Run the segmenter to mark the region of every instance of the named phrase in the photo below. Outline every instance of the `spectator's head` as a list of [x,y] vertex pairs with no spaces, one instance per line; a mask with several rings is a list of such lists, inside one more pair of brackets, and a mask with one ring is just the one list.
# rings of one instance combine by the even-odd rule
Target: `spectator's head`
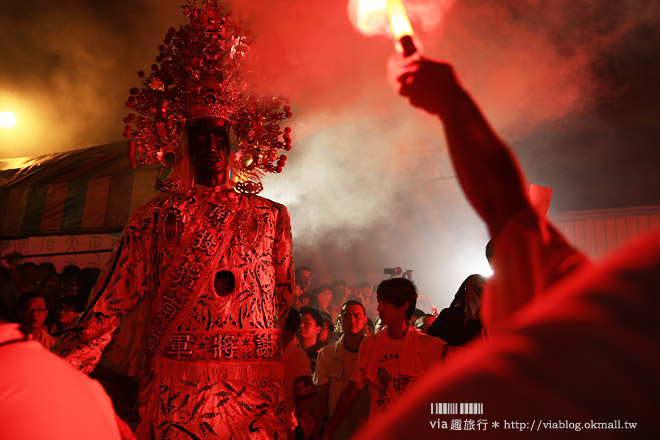
[[427,334],[429,328],[434,321],[436,317],[430,314],[425,314],[417,319],[414,324],[417,329],[421,332],[425,334]]
[[60,299],[60,300],[57,318],[57,322],[60,324],[68,324],[75,319],[78,314],[82,312],[83,308],[82,302],[79,296],[75,295],[66,295]]
[[486,278],[480,275],[472,275],[467,279],[469,280],[465,287],[465,314],[466,322],[470,319],[480,319],[481,298],[487,282]]
[[20,270],[21,279],[24,285],[31,286],[39,286],[39,279],[38,266],[34,263],[28,262],[21,265]]
[[295,273],[295,278],[296,282],[299,282],[301,287],[304,292],[309,288],[311,281],[312,277],[312,273],[310,268],[306,266],[301,266],[296,268]]
[[36,290],[34,291],[26,292],[19,297],[17,302],[18,312],[21,327],[26,333],[30,333],[42,328],[48,313],[48,305],[46,296],[41,292]]
[[493,247],[492,240],[489,240],[486,246],[485,251],[485,255],[490,266],[492,267],[493,249]]
[[290,308],[283,327],[282,332],[282,348],[286,347],[291,341],[300,328],[301,322],[301,317],[298,311],[294,308]]
[[319,306],[320,310],[329,310],[330,303],[333,297],[332,292],[329,285],[321,285],[317,291],[317,299]]
[[87,299],[99,276],[101,272],[100,269],[88,267],[81,270],[77,273],[78,287],[78,293],[83,298]]
[[329,313],[324,312],[320,312],[323,320],[322,329],[318,336],[318,341],[324,345],[328,343],[328,342],[332,337],[334,333],[334,326],[332,318]]
[[313,345],[317,342],[318,336],[323,328],[323,319],[319,311],[311,307],[305,306],[300,308],[301,323],[300,327],[299,336],[300,341],[303,348],[307,348]]
[[38,265],[38,272],[39,282],[41,286],[45,286],[49,275],[56,272],[56,269],[54,264],[50,262],[44,262]]
[[401,317],[409,322],[416,307],[417,295],[417,291],[415,286],[410,280],[403,278],[393,278],[384,281],[379,285],[377,290],[378,308],[379,316],[385,325],[389,325],[397,321]]
[[47,296],[52,298],[57,295],[57,293],[61,290],[63,286],[60,274],[55,272],[48,275],[44,287],[44,291]]
[[22,264],[23,260],[23,255],[19,252],[12,252],[8,254],[7,254],[5,259],[9,268],[17,268]]
[[293,293],[295,297],[299,297],[304,293],[304,289],[300,283],[301,282],[297,279],[296,279],[294,284],[294,288]]
[[78,290],[78,273],[80,272],[80,268],[76,265],[71,264],[66,266],[62,270],[61,274],[63,285],[66,290]]
[[364,333],[364,329],[367,322],[366,311],[363,305],[359,301],[349,300],[343,304],[340,311],[341,325],[344,334],[348,336],[358,335]]
[[368,282],[364,282],[360,284],[360,291],[364,299],[366,300],[371,298],[373,294],[372,285]]
[[341,280],[336,280],[332,282],[331,287],[332,294],[334,299],[340,302],[340,304],[344,302],[347,294],[346,290],[347,286],[347,281],[339,279]]

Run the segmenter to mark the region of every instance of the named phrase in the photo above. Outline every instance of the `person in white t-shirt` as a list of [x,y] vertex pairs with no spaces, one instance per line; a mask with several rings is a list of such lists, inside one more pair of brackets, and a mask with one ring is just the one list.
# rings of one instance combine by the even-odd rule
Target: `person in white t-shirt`
[[[350,380],[358,359],[359,348],[365,337],[365,327],[367,320],[365,307],[359,301],[349,300],[342,305],[340,312],[340,323],[343,333],[338,341],[325,346],[319,352],[313,378],[319,396],[320,406],[319,413],[321,421],[327,415],[331,417],[342,392]],[[369,410],[369,397],[367,389],[363,388],[356,403],[334,432],[336,439],[347,439],[366,421]],[[316,426],[320,429],[320,419]]]
[[337,427],[356,402],[361,389],[368,387],[371,403],[369,419],[390,410],[428,368],[442,359],[446,344],[442,339],[432,337],[421,333],[409,323],[416,304],[417,290],[412,281],[402,278],[394,278],[382,282],[377,289],[378,309],[380,319],[386,327],[380,332],[364,340],[360,346],[357,364],[350,381],[342,393],[332,416],[327,424],[323,438],[331,440]]

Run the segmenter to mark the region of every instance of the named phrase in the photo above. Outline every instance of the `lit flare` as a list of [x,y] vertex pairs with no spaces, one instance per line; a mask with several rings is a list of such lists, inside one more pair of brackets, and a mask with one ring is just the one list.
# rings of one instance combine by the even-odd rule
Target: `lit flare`
[[407,35],[409,36],[413,36],[413,30],[401,0],[387,0],[387,11],[393,35],[397,40]]
[[15,127],[17,123],[16,118],[13,112],[0,112],[0,127],[4,127],[8,128]]
[[403,4],[402,0],[352,0],[350,4],[354,6],[356,14],[354,23],[361,32],[367,35],[380,34],[391,34],[400,44],[396,46],[403,52],[404,56],[410,56],[417,52],[412,37],[414,33]]
[[357,26],[360,31],[368,35],[379,32],[380,25],[382,22],[383,16],[388,6],[387,0],[357,0],[356,9]]
[[413,34],[413,30],[401,0],[387,0],[387,11],[393,35],[399,42],[404,56],[408,57],[416,53],[417,51],[412,38]]

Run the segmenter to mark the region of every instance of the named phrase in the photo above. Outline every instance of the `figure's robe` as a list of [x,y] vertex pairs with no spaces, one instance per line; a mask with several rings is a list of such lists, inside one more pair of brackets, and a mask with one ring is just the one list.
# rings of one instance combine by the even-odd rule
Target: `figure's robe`
[[91,301],[76,330],[64,334],[57,350],[76,367],[88,373],[92,371],[123,317],[142,305],[147,307],[145,322],[134,335],[136,347],[143,347],[146,367],[142,378],[140,404],[143,422],[138,431],[160,438],[189,438],[283,438],[283,374],[280,356],[279,322],[286,315],[292,296],[292,246],[289,215],[284,206],[260,197],[210,188],[167,198],[155,198],[134,212],[108,264],[97,282]]

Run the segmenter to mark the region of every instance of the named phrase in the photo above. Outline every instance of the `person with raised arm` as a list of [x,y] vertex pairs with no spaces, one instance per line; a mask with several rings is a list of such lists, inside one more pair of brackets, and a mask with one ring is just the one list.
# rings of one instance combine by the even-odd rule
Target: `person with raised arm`
[[[537,213],[525,196],[525,182],[512,151],[499,139],[448,64],[421,58],[407,62],[399,72],[400,94],[409,98],[412,104],[438,116],[444,126],[451,157],[459,181],[472,205],[487,224],[493,239],[493,276],[486,286],[482,310],[490,339],[473,343],[438,367],[433,367],[387,417],[377,417],[355,438],[361,440],[385,440],[421,436],[463,439],[465,433],[450,427],[453,418],[479,432],[478,437],[498,439],[508,435],[506,429],[533,431],[535,438],[556,438],[559,429],[579,431],[581,438],[656,438],[660,433],[655,417],[660,407],[655,391],[660,385],[660,360],[656,348],[660,340],[660,328],[653,324],[660,301],[660,233],[647,236],[618,250],[595,264],[568,243],[542,214]],[[476,403],[477,415],[458,415],[460,403]],[[455,403],[455,413],[445,410]]]

